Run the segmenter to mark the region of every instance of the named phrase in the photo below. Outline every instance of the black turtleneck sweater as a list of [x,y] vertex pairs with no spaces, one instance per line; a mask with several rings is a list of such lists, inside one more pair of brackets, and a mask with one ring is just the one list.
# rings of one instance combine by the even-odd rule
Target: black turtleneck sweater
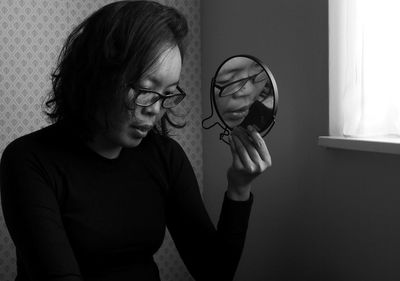
[[16,247],[18,281],[83,281],[95,281],[160,280],[158,269],[152,257],[162,244],[167,226],[186,267],[196,280],[231,280],[238,264],[243,247],[253,197],[244,202],[231,201],[225,194],[217,230],[212,223],[204,206],[194,172],[184,152],[177,142],[172,139],[152,132],[136,148],[123,148],[117,159],[106,159],[90,149],[66,127],[60,124],[55,124],[17,139],[6,148],[1,159],[0,180],[2,206],[6,224]]

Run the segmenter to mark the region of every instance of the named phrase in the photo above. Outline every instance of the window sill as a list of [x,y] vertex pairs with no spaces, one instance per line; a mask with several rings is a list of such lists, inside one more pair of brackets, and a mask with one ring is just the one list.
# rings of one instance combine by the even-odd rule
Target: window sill
[[372,152],[385,153],[392,154],[396,154],[400,155],[400,139],[382,138],[353,138],[345,137],[323,136],[319,136],[318,141],[318,145],[329,148],[351,150],[365,151]]

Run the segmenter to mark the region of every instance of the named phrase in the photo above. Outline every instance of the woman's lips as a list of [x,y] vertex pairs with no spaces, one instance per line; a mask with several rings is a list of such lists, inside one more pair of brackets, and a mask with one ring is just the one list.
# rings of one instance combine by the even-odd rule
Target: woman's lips
[[147,134],[152,128],[154,126],[148,125],[132,125],[131,127],[133,130],[135,136],[140,138],[144,138]]
[[245,106],[237,109],[226,111],[224,115],[225,115],[226,119],[233,121],[239,120],[245,118],[247,115],[249,111],[249,106]]

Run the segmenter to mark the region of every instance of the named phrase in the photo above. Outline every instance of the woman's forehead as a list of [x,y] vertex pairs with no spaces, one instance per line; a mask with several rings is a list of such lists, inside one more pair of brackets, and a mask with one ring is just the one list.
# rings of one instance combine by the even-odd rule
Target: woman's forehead
[[261,67],[258,63],[251,59],[246,57],[236,57],[227,61],[221,68],[219,72],[219,75],[224,75],[233,72],[238,72],[246,70],[257,67]]
[[165,85],[170,85],[175,84],[179,81],[182,65],[182,61],[180,52],[179,48],[176,46],[172,48],[169,48],[162,52],[157,61],[149,70],[149,71],[144,74],[142,80],[150,81],[154,84]]

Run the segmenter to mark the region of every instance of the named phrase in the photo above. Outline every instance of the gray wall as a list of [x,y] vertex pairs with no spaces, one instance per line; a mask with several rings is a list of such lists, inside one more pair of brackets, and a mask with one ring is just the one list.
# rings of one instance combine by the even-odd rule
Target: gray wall
[[[203,118],[209,115],[208,89],[210,81],[219,63],[228,56],[241,53],[250,53],[260,58],[272,69],[278,84],[280,99],[277,123],[266,139],[272,158],[273,166],[254,183],[255,200],[244,253],[235,280],[336,280],[374,280],[378,281],[399,280],[400,232],[400,156],[353,151],[331,150],[317,146],[317,136],[328,134],[328,0],[312,0],[221,0],[201,2],[203,110]],[[204,189],[206,204],[210,211],[213,219],[217,221],[223,194],[226,187],[225,172],[231,160],[228,147],[218,140],[217,128],[203,132],[204,158]]]

